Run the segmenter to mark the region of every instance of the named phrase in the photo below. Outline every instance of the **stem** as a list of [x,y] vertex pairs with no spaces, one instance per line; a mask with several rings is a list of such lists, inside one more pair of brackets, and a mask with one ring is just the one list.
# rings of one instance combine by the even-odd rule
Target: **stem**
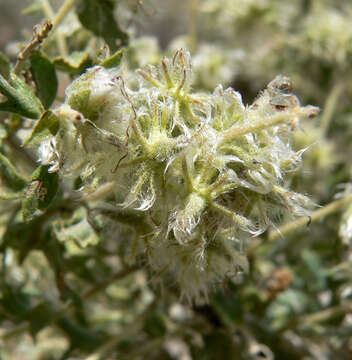
[[234,223],[242,229],[245,229],[245,231],[248,231],[250,226],[251,226],[250,221],[245,218],[244,216],[237,214],[231,210],[213,201],[211,203],[210,201],[210,206],[217,211],[230,218],[234,221]]
[[130,121],[130,125],[137,140],[139,142],[143,149],[146,154],[149,154],[150,147],[148,142],[144,137],[142,132],[136,122],[138,120],[134,119],[131,119]]
[[336,108],[337,102],[341,94],[344,89],[345,85],[344,83],[338,82],[339,83],[335,84],[332,90],[327,98],[325,103],[324,108],[325,109],[321,117],[321,128],[323,129],[324,135],[326,135],[328,131],[331,120]]
[[142,156],[143,157],[136,158],[127,162],[122,162],[119,166],[119,168],[127,167],[133,165],[144,162],[148,160],[148,157]]
[[182,170],[184,175],[184,179],[188,188],[190,191],[194,191],[195,189],[194,190],[193,178],[190,172],[190,171],[186,157],[186,155],[185,154],[182,158]]
[[[352,194],[340,199],[335,201],[312,213],[309,222],[311,223],[333,213],[338,211],[346,205],[350,201],[352,201]],[[273,241],[280,237],[288,234],[294,231],[307,225],[307,217],[302,217],[298,219],[288,223],[282,226],[277,230],[270,232],[268,237],[269,241]]]
[[191,117],[194,122],[193,126],[196,125],[200,124],[201,122],[200,118],[193,113],[195,112],[193,112],[190,104],[187,100],[186,103],[186,108],[189,113]]
[[60,9],[53,21],[53,25],[54,29],[61,24],[61,23],[66,16],[72,8],[77,0],[66,0],[65,2]]
[[18,75],[20,74],[23,67],[24,62],[30,57],[35,50],[42,42],[48,35],[52,28],[52,25],[50,21],[45,21],[42,26],[38,25],[35,26],[33,30],[33,35],[32,39],[28,45],[21,51],[17,58],[17,62],[15,66],[14,72]]
[[165,58],[163,58],[161,62],[162,66],[162,67],[167,84],[167,86],[169,89],[174,87],[174,84],[170,76],[167,65]]
[[230,171],[227,171],[227,172],[219,176],[215,182],[208,186],[207,191],[208,195],[211,195],[214,200],[218,195],[222,193],[228,189],[231,189],[234,185],[234,183],[228,183],[224,185],[223,185],[225,181],[227,181],[230,175]]
[[[53,32],[58,27],[69,12],[75,4],[76,0],[66,0],[55,16],[55,14],[48,0],[41,0],[42,7],[45,14],[53,23]],[[59,50],[61,56],[68,56],[68,50],[65,37],[63,35],[60,31],[57,31],[55,35]]]
[[323,310],[312,314],[306,315],[301,317],[297,322],[300,325],[312,325],[316,323],[325,321],[330,319],[331,318],[339,316],[347,313],[351,311],[352,311],[352,301],[349,301],[333,307],[331,307]]
[[[65,40],[59,32],[55,32],[55,36],[59,51],[62,56],[67,56],[68,52],[68,51]],[[53,22],[55,17],[55,14],[53,9],[50,4],[49,0],[41,0],[42,8],[45,15],[49,20]],[[45,44],[43,44],[43,49],[45,46]]]
[[142,70],[138,69],[137,71],[136,69],[136,73],[141,76],[147,81],[148,81],[153,85],[160,88],[163,88],[163,85],[160,83],[149,74]]
[[293,116],[292,112],[282,112],[266,118],[259,120],[247,125],[239,126],[235,126],[229,129],[222,132],[222,139],[221,144],[249,133],[257,132],[266,128],[271,127],[290,120]]
[[51,20],[54,19],[55,15],[55,14],[51,6],[51,5],[48,0],[41,0],[41,3],[44,14]]

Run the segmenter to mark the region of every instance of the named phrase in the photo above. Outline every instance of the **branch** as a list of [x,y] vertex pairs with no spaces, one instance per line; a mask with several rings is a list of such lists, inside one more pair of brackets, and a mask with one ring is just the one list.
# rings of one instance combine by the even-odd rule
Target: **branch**
[[33,36],[31,41],[20,53],[17,57],[17,62],[14,70],[17,75],[21,72],[24,62],[30,57],[33,52],[42,42],[48,35],[53,26],[50,21],[45,21],[42,26],[38,25],[34,26],[33,31]]
[[[340,199],[335,201],[312,213],[309,220],[309,223],[315,222],[315,221],[320,219],[333,213],[338,211],[345,206],[348,202],[352,201],[352,194]],[[270,232],[268,238],[270,242],[278,238],[291,233],[292,232],[307,225],[307,217],[302,217],[298,219],[288,223],[282,226],[278,229]]]

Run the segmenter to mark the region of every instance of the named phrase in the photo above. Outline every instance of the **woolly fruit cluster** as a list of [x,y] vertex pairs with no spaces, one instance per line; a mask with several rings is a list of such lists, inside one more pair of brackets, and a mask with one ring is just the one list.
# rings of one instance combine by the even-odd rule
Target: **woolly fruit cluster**
[[295,217],[309,215],[310,199],[306,196],[292,191],[285,186],[285,178],[300,166],[303,151],[292,151],[290,139],[300,120],[316,116],[318,109],[312,106],[301,106],[296,96],[292,94],[292,85],[287,77],[281,75],[275,78],[250,106],[244,106],[240,94],[231,88],[224,89],[220,84],[212,93],[192,93],[192,67],[189,53],[181,48],[171,59],[164,58],[158,67],[148,66],[133,73],[123,74],[120,67],[108,68],[99,65],[89,69],[68,87],[64,104],[53,111],[59,121],[59,131],[42,143],[39,150],[41,163],[51,165],[51,171],[58,171],[64,177],[80,177],[83,185],[80,190],[86,200],[103,202],[106,208],[116,213],[115,222],[128,223],[134,235],[129,239],[115,239],[130,242],[130,255],[133,260],[144,256],[152,270],[171,275],[184,295],[190,298],[199,298],[207,294],[211,287],[229,277],[235,277],[249,267],[244,253],[249,240],[265,231],[270,224],[276,224],[286,215]]

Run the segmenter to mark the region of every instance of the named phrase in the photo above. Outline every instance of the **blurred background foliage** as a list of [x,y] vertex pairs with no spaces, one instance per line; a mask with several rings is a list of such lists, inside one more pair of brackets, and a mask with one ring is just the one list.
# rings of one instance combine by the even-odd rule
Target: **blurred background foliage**
[[[246,103],[251,103],[260,90],[279,73],[289,76],[302,103],[321,106],[321,115],[295,128],[293,144],[298,149],[307,148],[303,156],[303,166],[290,180],[293,189],[309,195],[318,205],[311,219],[304,219],[281,229],[281,235],[274,229],[253,240],[247,251],[250,264],[250,272],[236,277],[231,276],[210,293],[208,304],[190,304],[182,300],[174,283],[161,282],[161,274],[153,274],[143,267],[143,259],[137,264],[126,263],[125,239],[133,237],[133,231],[127,226],[117,225],[110,213],[110,226],[101,227],[101,218],[93,213],[88,205],[64,196],[65,186],[43,169],[39,169],[41,178],[55,194],[52,203],[33,203],[33,194],[38,195],[36,184],[26,187],[32,173],[38,171],[33,153],[23,150],[21,142],[34,122],[27,117],[2,111],[0,129],[0,169],[2,175],[0,213],[1,233],[0,356],[4,359],[183,359],[352,359],[352,207],[351,188],[352,126],[352,3],[348,0],[189,0],[185,1],[129,0],[77,0],[51,39],[44,44],[49,63],[39,63],[40,69],[48,69],[47,76],[59,78],[55,89],[42,89],[42,103],[62,100],[65,88],[72,79],[94,63],[97,52],[106,42],[113,51],[126,46],[125,64],[126,72],[149,63],[155,64],[182,46],[191,50],[195,74],[194,89],[211,92],[219,82],[241,92]],[[54,19],[64,0],[11,1],[1,0],[0,45],[3,53],[14,62],[19,52],[32,37],[31,27],[45,18]],[[2,75],[6,74],[7,60],[1,54],[0,65]],[[23,205],[16,194],[26,193],[28,204]],[[23,220],[21,207],[25,205],[27,221]],[[32,72],[37,63],[32,58]]]

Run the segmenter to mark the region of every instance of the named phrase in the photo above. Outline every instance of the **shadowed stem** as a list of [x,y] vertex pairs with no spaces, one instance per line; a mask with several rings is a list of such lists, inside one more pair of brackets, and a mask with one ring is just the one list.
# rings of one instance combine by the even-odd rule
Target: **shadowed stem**
[[347,301],[340,304],[314,313],[301,316],[298,320],[298,324],[303,325],[312,325],[317,323],[326,321],[332,318],[346,314],[351,311],[352,311],[352,301]]

